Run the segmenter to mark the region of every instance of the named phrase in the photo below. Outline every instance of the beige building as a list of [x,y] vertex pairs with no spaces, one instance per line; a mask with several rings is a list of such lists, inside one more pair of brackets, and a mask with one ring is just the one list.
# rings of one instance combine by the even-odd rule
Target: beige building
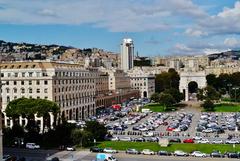
[[108,76],[109,81],[108,82],[109,90],[113,93],[124,93],[129,92],[131,88],[130,83],[130,79],[128,75],[123,70],[115,69],[108,69],[102,68],[99,70],[107,74],[108,74],[109,78]]
[[[103,78],[98,80],[102,82],[98,85],[106,86],[106,83],[108,83],[108,93],[100,92],[101,94],[97,96],[96,103],[96,107],[108,107],[114,104],[119,104],[123,102],[124,101],[128,100],[133,97],[135,98],[139,98],[140,94],[138,90],[135,90],[131,89],[130,82],[130,78],[123,70],[115,69],[116,68],[109,69],[103,68],[99,68],[98,74],[99,73],[106,73],[99,76]],[[106,82],[106,76],[104,75],[107,75],[108,76],[108,80]],[[105,89],[107,88],[105,87],[101,89]]]
[[[2,106],[3,114],[8,102],[9,102],[15,99],[23,97],[30,98],[36,98],[47,99],[56,102],[60,106],[61,110],[61,115],[70,120],[79,120],[87,118],[95,114],[95,99],[94,99],[96,90],[95,81],[96,74],[87,70],[83,68],[77,64],[72,64],[55,62],[45,61],[35,61],[31,62],[26,61],[20,62],[1,63],[1,79],[4,84],[2,88]],[[5,116],[5,126],[12,126],[12,121]],[[20,118],[20,124],[26,124],[26,120]]]
[[153,93],[155,93],[155,76],[152,74],[147,73],[145,72],[140,68],[135,68],[127,73],[130,78],[131,84],[131,88],[137,90],[139,90],[141,98],[150,98]]

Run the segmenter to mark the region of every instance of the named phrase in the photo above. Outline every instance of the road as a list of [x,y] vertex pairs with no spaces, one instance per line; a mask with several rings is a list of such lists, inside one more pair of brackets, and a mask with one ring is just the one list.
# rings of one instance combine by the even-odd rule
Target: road
[[[8,148],[4,148],[4,154],[10,154],[21,157],[25,157],[27,161],[44,161],[48,160],[45,158],[49,158],[57,157],[62,161],[91,161],[95,159],[96,153],[90,153],[88,150],[84,151],[76,151],[72,152],[66,151],[46,150],[34,150],[24,149]],[[185,157],[181,157],[167,156],[169,157],[153,155],[155,156],[139,155],[128,155],[124,153],[120,153],[118,154],[114,154],[114,155],[118,160],[119,161],[166,161],[221,161],[230,160],[227,158],[220,158],[222,159],[216,158],[203,158]],[[231,159],[231,161],[240,161],[237,159]]]
[[24,157],[28,160],[26,161],[44,161],[46,157],[54,154],[59,151],[53,150],[32,150],[28,149],[12,148],[5,148],[5,146],[3,149],[3,153],[6,154],[12,155],[18,157],[16,158]]
[[[169,157],[163,156],[159,156],[153,155],[155,156],[138,155],[133,155],[119,154],[115,154],[117,155],[113,155],[119,160],[117,161],[223,161],[230,160],[227,158],[220,158],[222,159],[216,158],[204,158],[186,157],[181,157],[167,156]],[[93,161],[96,155],[97,154],[91,153],[89,155],[85,157],[78,161]],[[237,159],[231,159],[231,161],[240,161]]]

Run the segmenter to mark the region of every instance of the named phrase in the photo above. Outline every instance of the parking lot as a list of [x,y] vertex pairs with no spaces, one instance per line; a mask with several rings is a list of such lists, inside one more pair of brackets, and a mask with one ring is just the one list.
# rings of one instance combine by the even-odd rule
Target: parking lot
[[238,144],[240,139],[240,135],[238,131],[239,127],[240,119],[240,113],[203,113],[194,109],[191,109],[191,106],[174,112],[160,113],[141,113],[131,112],[127,114],[125,111],[122,117],[120,112],[113,113],[106,117],[104,121],[108,130],[113,136],[109,140],[118,141],[118,140],[125,141],[137,141],[141,142],[148,141],[156,142],[163,138],[168,138],[169,140],[178,142],[179,141],[187,143],[212,143],[219,144],[223,143],[234,144]]

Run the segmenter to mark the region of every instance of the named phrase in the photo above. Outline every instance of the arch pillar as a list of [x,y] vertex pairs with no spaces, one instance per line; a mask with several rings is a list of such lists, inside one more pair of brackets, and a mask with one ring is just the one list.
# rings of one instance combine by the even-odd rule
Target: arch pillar
[[201,72],[181,72],[180,75],[180,79],[179,88],[180,92],[186,93],[185,94],[185,101],[189,101],[189,91],[188,87],[189,83],[193,81],[194,82],[196,82],[199,88],[205,88],[207,84],[206,75],[207,74],[203,71],[199,71]]

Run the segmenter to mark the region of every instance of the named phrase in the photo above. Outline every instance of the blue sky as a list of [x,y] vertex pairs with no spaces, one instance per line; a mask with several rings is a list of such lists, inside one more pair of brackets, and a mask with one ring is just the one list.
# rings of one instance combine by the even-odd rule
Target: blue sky
[[179,55],[206,54],[233,49],[240,49],[240,1],[236,0],[139,0],[62,0],[40,0],[36,1],[30,0],[14,0],[8,1],[4,0],[0,0],[0,39],[7,41],[18,42],[25,42],[43,44],[57,44],[82,48],[88,48],[95,47],[119,53],[121,40],[129,37],[133,39],[135,44],[135,51],[138,51],[140,55],[145,56]]

